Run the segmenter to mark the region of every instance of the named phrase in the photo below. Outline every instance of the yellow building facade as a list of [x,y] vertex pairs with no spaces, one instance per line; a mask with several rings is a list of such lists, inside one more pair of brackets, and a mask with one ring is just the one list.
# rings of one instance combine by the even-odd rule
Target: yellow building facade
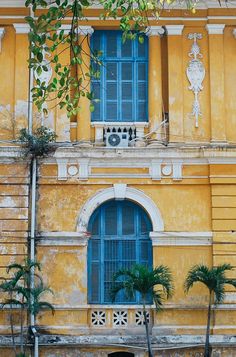
[[[112,214],[108,204],[121,205],[123,223],[125,227],[125,203],[130,203],[146,217],[149,223],[148,238],[152,248],[151,256],[153,267],[160,264],[169,265],[174,277],[175,293],[172,299],[167,301],[162,313],[156,313],[150,304],[149,309],[152,339],[156,356],[198,356],[203,342],[207,316],[208,290],[197,284],[187,296],[183,290],[184,279],[191,266],[202,263],[211,266],[228,262],[236,268],[236,100],[235,89],[236,67],[236,6],[218,8],[216,1],[206,2],[193,14],[183,9],[164,10],[159,20],[151,20],[146,33],[147,53],[147,96],[139,101],[148,108],[148,117],[143,120],[104,120],[100,120],[101,108],[96,121],[89,109],[90,102],[84,97],[81,101],[81,112],[70,120],[64,111],[55,106],[45,118],[34,112],[34,125],[42,124],[56,131],[58,144],[55,152],[39,162],[37,180],[36,257],[42,264],[44,280],[54,291],[54,297],[48,296],[55,308],[55,316],[48,312],[41,314],[36,322],[40,335],[40,357],[110,356],[116,352],[127,352],[136,357],[146,356],[144,326],[140,316],[141,306],[137,303],[106,303],[106,299],[95,301],[89,294],[97,283],[89,261],[89,245],[96,227],[91,219],[106,209]],[[1,75],[0,94],[0,263],[1,277],[6,276],[6,266],[16,261],[21,262],[28,252],[27,241],[30,224],[29,193],[30,177],[29,164],[22,154],[22,150],[16,139],[20,128],[27,127],[29,113],[28,26],[23,18],[29,14],[22,1],[13,0],[0,2],[0,71]],[[211,328],[213,348],[217,356],[236,356],[236,291],[228,288],[224,303],[214,307],[214,315]],[[118,30],[118,22],[114,20],[100,21],[98,9],[87,10],[88,21],[81,23],[80,33],[85,52],[88,53],[96,32],[112,33]],[[4,336],[9,334],[9,312],[5,309],[0,312],[0,356],[12,356]],[[115,134],[121,143],[112,145],[108,138]],[[104,261],[93,258],[99,272]],[[68,22],[64,21],[64,30],[68,31]],[[229,277],[236,278],[235,268]],[[86,65],[90,64],[90,57],[86,56]],[[66,62],[70,53],[63,53]],[[129,103],[126,97],[121,107]],[[117,224],[108,220],[108,226]]]

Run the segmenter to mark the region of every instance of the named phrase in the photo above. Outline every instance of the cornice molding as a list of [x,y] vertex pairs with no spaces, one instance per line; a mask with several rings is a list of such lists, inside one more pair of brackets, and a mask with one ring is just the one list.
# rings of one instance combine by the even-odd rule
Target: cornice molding
[[225,24],[207,24],[206,26],[206,30],[207,30],[209,35],[223,35],[225,26]]
[[152,245],[155,246],[207,246],[212,245],[212,232],[152,232],[150,233],[150,237],[152,240]]
[[[235,0],[232,0],[227,3],[227,5],[226,5],[222,2],[221,6],[217,0],[200,0],[197,5],[197,9],[201,9],[224,8],[234,8],[236,7],[236,3]],[[0,7],[25,7],[25,0],[1,0],[1,5]],[[185,7],[183,6],[178,5],[174,6],[172,4],[171,9],[185,9]],[[99,8],[98,6],[94,6],[94,8]],[[169,8],[171,7],[166,7]]]

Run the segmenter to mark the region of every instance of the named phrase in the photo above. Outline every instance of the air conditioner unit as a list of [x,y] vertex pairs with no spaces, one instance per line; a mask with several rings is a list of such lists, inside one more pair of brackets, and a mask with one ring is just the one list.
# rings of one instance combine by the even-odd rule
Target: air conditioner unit
[[109,147],[113,148],[118,147],[128,147],[129,139],[129,134],[125,132],[126,133],[116,132],[106,132],[106,146]]

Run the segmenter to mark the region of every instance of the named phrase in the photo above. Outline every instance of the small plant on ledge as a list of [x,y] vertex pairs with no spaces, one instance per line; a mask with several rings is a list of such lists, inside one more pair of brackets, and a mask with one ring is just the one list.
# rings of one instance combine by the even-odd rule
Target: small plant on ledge
[[27,151],[27,155],[31,155],[33,158],[37,158],[46,156],[52,149],[51,143],[55,142],[57,136],[54,131],[44,126],[41,126],[35,130],[33,134],[29,134],[29,133],[26,128],[21,129],[20,131],[19,140],[25,146]]

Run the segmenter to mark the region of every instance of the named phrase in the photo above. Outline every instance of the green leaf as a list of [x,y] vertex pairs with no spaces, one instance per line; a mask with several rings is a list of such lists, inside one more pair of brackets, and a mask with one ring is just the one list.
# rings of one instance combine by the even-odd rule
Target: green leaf
[[95,108],[94,104],[91,103],[89,109],[90,107],[90,112],[94,112]]
[[144,37],[143,36],[139,36],[138,39],[139,43],[142,44],[144,43]]
[[40,62],[44,61],[43,60],[43,56],[42,52],[38,52],[37,55],[37,60]]

